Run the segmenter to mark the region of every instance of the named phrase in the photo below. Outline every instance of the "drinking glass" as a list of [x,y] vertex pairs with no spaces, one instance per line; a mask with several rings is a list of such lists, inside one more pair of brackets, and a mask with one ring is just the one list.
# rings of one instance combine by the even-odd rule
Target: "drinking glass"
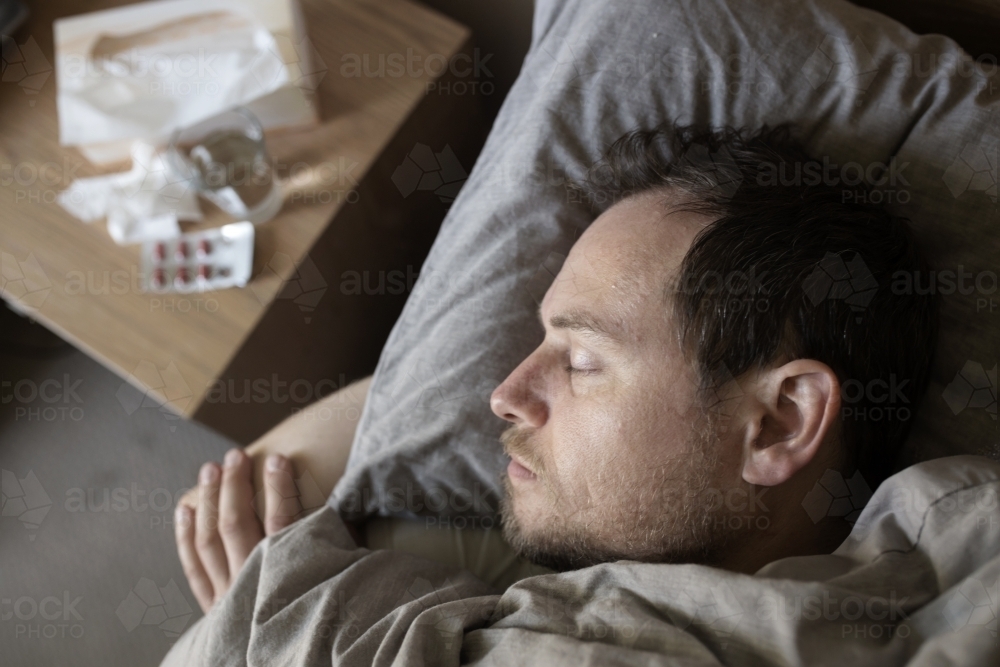
[[262,127],[258,119],[245,107],[235,107],[230,110],[190,127],[177,130],[172,135],[167,154],[177,170],[191,178],[199,193],[235,219],[246,220],[256,224],[264,222],[274,217],[283,205],[282,187],[274,175],[271,160],[266,149]]

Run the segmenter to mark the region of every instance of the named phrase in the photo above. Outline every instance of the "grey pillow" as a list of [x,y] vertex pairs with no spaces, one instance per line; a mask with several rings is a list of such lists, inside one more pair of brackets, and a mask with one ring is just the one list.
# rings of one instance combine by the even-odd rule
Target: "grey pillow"
[[[379,361],[346,472],[330,500],[348,519],[373,513],[424,516],[490,525],[495,519],[505,459],[497,440],[505,425],[488,407],[491,392],[544,337],[534,310],[574,241],[593,216],[567,193],[566,178],[578,177],[624,132],[669,120],[749,127],[793,121],[811,154],[836,165],[831,177],[854,178],[857,165],[894,164],[880,192],[894,212],[909,217],[936,270],[942,305],[942,333],[927,397],[921,406],[887,403],[885,407],[910,410],[915,424],[898,466],[951,453],[996,454],[996,369],[1000,295],[996,294],[998,129],[1000,77],[983,75],[953,41],[937,35],[918,36],[890,18],[839,0],[643,0],[627,3],[538,0],[532,46],[473,171],[453,205]],[[963,289],[948,288],[945,271],[967,274]]]

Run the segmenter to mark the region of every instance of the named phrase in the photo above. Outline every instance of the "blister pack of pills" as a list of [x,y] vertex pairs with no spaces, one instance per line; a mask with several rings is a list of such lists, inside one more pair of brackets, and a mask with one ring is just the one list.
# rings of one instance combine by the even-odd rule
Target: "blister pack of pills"
[[143,284],[146,291],[161,293],[174,292],[183,293],[198,292],[245,286],[252,272],[254,245],[254,225],[249,222],[237,222],[216,228],[158,240],[147,240],[142,246],[142,270]]

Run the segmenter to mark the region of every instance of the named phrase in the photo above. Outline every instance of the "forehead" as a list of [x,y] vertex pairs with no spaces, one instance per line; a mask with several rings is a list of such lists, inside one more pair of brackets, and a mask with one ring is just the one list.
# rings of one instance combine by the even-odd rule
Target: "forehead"
[[[671,193],[661,191],[630,197],[612,207],[595,220],[575,244],[542,303],[543,316],[550,317],[566,310],[586,310],[603,317],[627,335],[634,335],[637,324],[655,303],[662,304],[664,286],[676,273],[694,237],[711,220],[703,215],[684,212],[668,212]],[[654,311],[662,312],[662,306]]]

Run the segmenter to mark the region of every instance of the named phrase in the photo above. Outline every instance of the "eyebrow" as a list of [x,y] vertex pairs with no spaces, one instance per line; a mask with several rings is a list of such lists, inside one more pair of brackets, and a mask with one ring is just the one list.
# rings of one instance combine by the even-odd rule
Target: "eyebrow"
[[[591,314],[582,310],[575,309],[552,316],[549,320],[550,327],[557,329],[563,329],[590,334],[614,342],[621,342],[622,336],[616,331]],[[545,327],[540,305],[537,311],[539,320]]]

